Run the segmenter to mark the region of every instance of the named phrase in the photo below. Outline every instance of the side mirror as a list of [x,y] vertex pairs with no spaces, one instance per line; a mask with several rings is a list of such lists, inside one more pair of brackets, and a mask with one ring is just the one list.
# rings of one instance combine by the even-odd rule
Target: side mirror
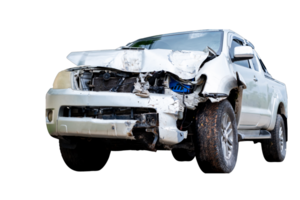
[[249,46],[239,46],[234,48],[234,59],[233,61],[245,60],[252,59],[254,55],[253,53],[253,49]]

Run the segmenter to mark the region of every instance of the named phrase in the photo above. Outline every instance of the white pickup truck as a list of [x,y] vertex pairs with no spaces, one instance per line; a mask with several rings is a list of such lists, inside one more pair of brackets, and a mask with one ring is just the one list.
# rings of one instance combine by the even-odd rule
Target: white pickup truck
[[202,30],[167,34],[140,39],[114,50],[110,50],[75,52],[69,53],[68,58],[76,67],[59,72],[52,87],[46,95],[46,122],[48,131],[51,136],[58,139],[62,156],[67,166],[76,171],[101,170],[106,163],[111,151],[124,150],[171,150],[175,159],[179,161],[191,161],[196,157],[199,166],[204,173],[229,173],[234,169],[237,158],[239,141],[248,141],[261,142],[263,154],[266,160],[272,162],[279,162],[284,160],[286,154],[288,105],[286,88],[284,84],[276,80],[271,76],[251,43],[236,33],[230,30]]

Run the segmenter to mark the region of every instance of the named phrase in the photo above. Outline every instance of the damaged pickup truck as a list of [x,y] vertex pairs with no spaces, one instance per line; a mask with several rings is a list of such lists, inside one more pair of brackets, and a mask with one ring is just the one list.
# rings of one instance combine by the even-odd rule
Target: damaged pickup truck
[[114,50],[87,51],[70,53],[67,57],[76,67],[59,72],[51,88],[46,95],[46,123],[49,134],[59,140],[62,157],[68,167],[76,171],[101,170],[106,163],[112,151],[127,150],[170,150],[177,161],[191,161],[196,157],[199,166],[204,173],[229,173],[234,169],[237,158],[239,141],[249,141],[260,142],[265,159],[270,162],[279,162],[284,160],[286,153],[288,106],[286,88],[284,84],[276,80],[270,75],[261,59],[250,42],[231,30],[201,30],[160,35],[140,39]]

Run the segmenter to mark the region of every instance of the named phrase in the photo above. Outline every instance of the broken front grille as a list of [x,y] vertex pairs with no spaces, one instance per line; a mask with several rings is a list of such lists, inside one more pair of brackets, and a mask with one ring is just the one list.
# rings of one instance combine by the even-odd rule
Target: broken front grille
[[110,120],[114,119],[117,120],[137,120],[137,124],[133,127],[137,128],[141,128],[154,127],[158,126],[158,114],[157,114],[155,109],[147,108],[142,108],[120,107],[88,107],[68,106],[64,106],[60,108],[59,116],[64,117],[75,117],[79,118],[88,117],[97,119]]

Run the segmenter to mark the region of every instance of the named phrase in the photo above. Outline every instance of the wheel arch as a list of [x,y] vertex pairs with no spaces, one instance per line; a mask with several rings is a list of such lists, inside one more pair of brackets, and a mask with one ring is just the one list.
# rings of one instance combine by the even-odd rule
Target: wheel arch
[[[243,90],[247,88],[245,80],[240,73],[231,71],[232,70],[230,66],[227,62],[224,56],[221,56],[209,62],[204,65],[200,71],[201,73],[197,74],[196,80],[204,80],[204,83],[202,87],[200,92],[204,97],[208,97],[208,99],[211,103],[215,103],[221,101],[225,99],[229,100],[235,112],[236,117],[237,125],[239,124],[240,114],[241,114],[242,102]],[[216,70],[223,72],[216,74]],[[227,66],[224,66],[224,63],[227,63]]]
[[242,102],[243,88],[244,87],[240,86],[237,88],[233,88],[229,93],[229,97],[228,95],[227,99],[230,103],[232,106],[235,113],[237,125],[238,127],[241,112],[242,106]]
[[237,124],[238,125],[239,120],[242,106],[242,102],[243,88],[239,87],[237,88],[233,88],[229,91],[229,95],[225,98],[221,100],[217,101],[215,100],[211,100],[214,98],[208,98],[208,100],[210,103],[214,103],[218,102],[223,101],[226,99],[228,100],[232,107],[235,113]]
[[273,109],[273,113],[272,118],[270,124],[270,126],[268,128],[269,131],[272,131],[274,129],[276,121],[277,115],[278,113],[283,119],[285,128],[286,136],[286,141],[289,141],[290,131],[289,124],[289,120],[286,116],[286,110],[283,102],[279,101],[277,101],[276,105],[275,103],[275,108]]
[[283,115],[287,116],[286,115],[286,113],[285,108],[283,102],[280,102],[278,106],[278,108],[277,113]]
[[286,141],[288,141],[288,128],[287,117],[285,108],[283,102],[280,102],[278,106],[277,113],[278,115],[279,113],[282,117],[284,122],[285,128],[286,137]]
[[288,129],[286,108],[284,102],[277,98],[275,98],[274,101],[273,106],[271,110],[272,115],[271,116],[269,127],[267,129],[268,131],[272,131],[274,129],[277,117],[277,116],[279,113],[282,117],[284,121],[285,126],[286,136],[288,136]]

